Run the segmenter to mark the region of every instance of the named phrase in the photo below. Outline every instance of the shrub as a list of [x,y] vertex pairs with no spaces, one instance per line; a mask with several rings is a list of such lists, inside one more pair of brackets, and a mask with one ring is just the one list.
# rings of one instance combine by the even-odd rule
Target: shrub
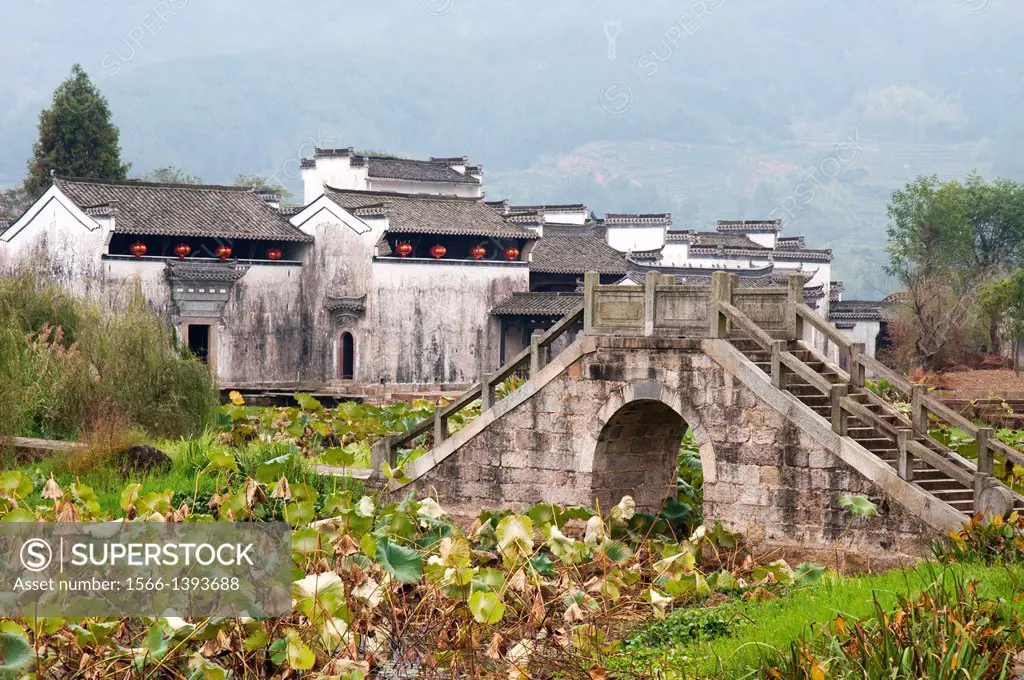
[[114,313],[94,302],[66,296],[54,283],[25,272],[14,278],[0,278],[0,436],[29,436],[63,439],[84,437],[98,418],[113,410],[125,423],[136,424],[155,436],[177,436],[200,432],[216,413],[217,397],[208,368],[175,345],[166,322],[149,309],[138,285],[123,308]]
[[988,564],[999,563],[1024,564],[1024,517],[1013,511],[1006,520],[999,516],[985,516],[977,515],[958,532],[950,532],[946,538],[933,546],[933,551],[939,561],[944,563],[959,562],[971,562]]
[[86,447],[84,451],[76,452],[65,457],[64,466],[70,472],[79,474],[98,469],[114,469],[121,457],[133,447],[145,442],[146,434],[134,428],[124,413],[108,402],[102,410],[103,414],[94,418],[83,438]]

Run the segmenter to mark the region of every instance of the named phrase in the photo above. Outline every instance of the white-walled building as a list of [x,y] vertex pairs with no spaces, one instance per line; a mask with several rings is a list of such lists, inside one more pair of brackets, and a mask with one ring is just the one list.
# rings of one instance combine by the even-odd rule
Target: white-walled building
[[153,309],[169,318],[181,342],[208,361],[221,387],[336,388],[343,391],[411,392],[461,389],[498,364],[498,324],[487,312],[510,294],[529,290],[529,251],[538,234],[502,218],[477,198],[354,190],[307,183],[306,190],[319,195],[287,219],[268,196],[237,187],[116,182],[55,178],[52,187],[0,235],[0,272],[28,267],[50,274],[64,289],[117,307],[128,288],[139,285]]
[[53,186],[14,223],[0,225],[0,273],[27,266],[50,273],[67,290],[117,306],[130,286],[140,285],[152,307],[168,317],[182,343],[208,360],[221,386],[332,388],[348,392],[378,393],[453,390],[467,386],[526,344],[532,331],[549,326],[574,300],[586,271],[597,271],[604,283],[637,284],[649,270],[675,274],[679,282],[704,285],[715,270],[737,271],[745,285],[783,285],[791,272],[804,275],[807,302],[830,318],[873,350],[885,320],[861,303],[842,303],[840,283],[831,281],[831,250],[806,248],[803,237],[781,237],[779,221],[719,221],[714,231],[675,230],[670,213],[594,215],[585,204],[525,205],[483,201],[482,169],[462,157],[419,160],[358,153],[349,149],[317,149],[313,158],[302,160],[303,207],[281,209],[276,195],[237,187],[114,182],[55,178]]
[[315,149],[314,158],[301,160],[301,176],[304,186],[304,205],[311,203],[321,194],[324,186],[347,190],[442,195],[470,198],[482,198],[482,166],[471,166],[467,157],[439,158],[432,157],[427,160],[408,159],[386,156],[357,154],[351,147],[342,149]]

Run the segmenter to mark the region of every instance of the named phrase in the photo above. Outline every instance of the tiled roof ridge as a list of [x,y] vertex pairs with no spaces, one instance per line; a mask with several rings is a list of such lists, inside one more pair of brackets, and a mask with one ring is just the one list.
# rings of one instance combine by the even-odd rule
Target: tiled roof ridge
[[56,175],[52,179],[70,183],[130,187],[172,189],[198,191],[217,191],[256,192],[255,187],[249,186],[201,184],[150,182],[130,179],[124,180],[111,180],[95,178],[85,178]]
[[762,230],[779,232],[782,228],[782,223],[781,219],[767,220],[763,219],[757,220],[722,220],[720,219],[716,221],[716,231],[745,231]]
[[508,208],[513,211],[542,211],[540,210],[555,212],[570,212],[588,209],[587,205],[583,203],[578,204],[548,204],[526,205],[509,205]]
[[[449,165],[448,164],[468,165],[469,161],[469,157],[464,155],[465,156],[449,157],[438,157],[430,156],[426,162]],[[414,160],[412,159],[403,159],[406,160]]]
[[353,147],[337,148],[327,148],[315,147],[314,152],[314,158],[333,157],[344,157],[356,155]]
[[408,193],[381,191],[349,189],[342,189],[330,186],[325,184],[323,189],[327,192],[350,195],[378,196],[394,198],[415,199],[420,200],[425,199],[443,201],[455,201],[469,203],[483,203],[482,199],[478,197],[464,197],[448,195]]
[[671,221],[671,213],[606,213],[604,220],[609,223],[628,222],[640,222]]
[[692,255],[709,254],[718,254],[722,253],[747,257],[764,257],[766,254],[777,259],[786,259],[831,260],[832,256],[832,249],[806,249],[800,250],[739,248],[717,245],[712,246],[693,246],[690,251]]

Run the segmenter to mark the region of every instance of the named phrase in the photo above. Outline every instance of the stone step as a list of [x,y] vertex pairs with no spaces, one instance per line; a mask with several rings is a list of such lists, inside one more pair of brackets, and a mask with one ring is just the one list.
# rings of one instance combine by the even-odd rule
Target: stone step
[[923,489],[935,495],[943,491],[961,488],[955,481],[947,477],[943,478],[922,478],[919,472],[915,470],[914,483]]
[[865,448],[873,452],[880,454],[885,451],[896,451],[894,442],[890,439],[882,437],[870,437],[868,438],[856,439],[855,441]]

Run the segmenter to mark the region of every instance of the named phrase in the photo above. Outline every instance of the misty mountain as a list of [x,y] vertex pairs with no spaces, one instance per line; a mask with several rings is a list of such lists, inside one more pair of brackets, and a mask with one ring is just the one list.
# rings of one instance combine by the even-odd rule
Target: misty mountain
[[528,202],[587,202],[595,211],[672,211],[677,227],[705,227],[718,218],[783,217],[789,234],[805,233],[810,246],[836,248],[835,269],[853,295],[873,296],[888,288],[883,276],[886,201],[893,190],[918,173],[955,177],[977,168],[987,175],[1024,176],[1022,50],[1015,35],[1024,7],[1009,0],[864,0],[860,2],[733,0],[629,3],[619,0],[495,3],[466,0],[403,0],[384,7],[313,0],[287,5],[260,0],[170,0],[137,2],[38,0],[5,8],[6,40],[0,47],[0,185],[20,182],[34,140],[37,115],[73,62],[81,62],[109,98],[126,158],[137,175],[158,166],[179,165],[210,182],[226,182],[241,172],[273,175],[298,194],[297,159],[319,146],[352,146],[414,156],[466,154],[484,166],[489,198]]

